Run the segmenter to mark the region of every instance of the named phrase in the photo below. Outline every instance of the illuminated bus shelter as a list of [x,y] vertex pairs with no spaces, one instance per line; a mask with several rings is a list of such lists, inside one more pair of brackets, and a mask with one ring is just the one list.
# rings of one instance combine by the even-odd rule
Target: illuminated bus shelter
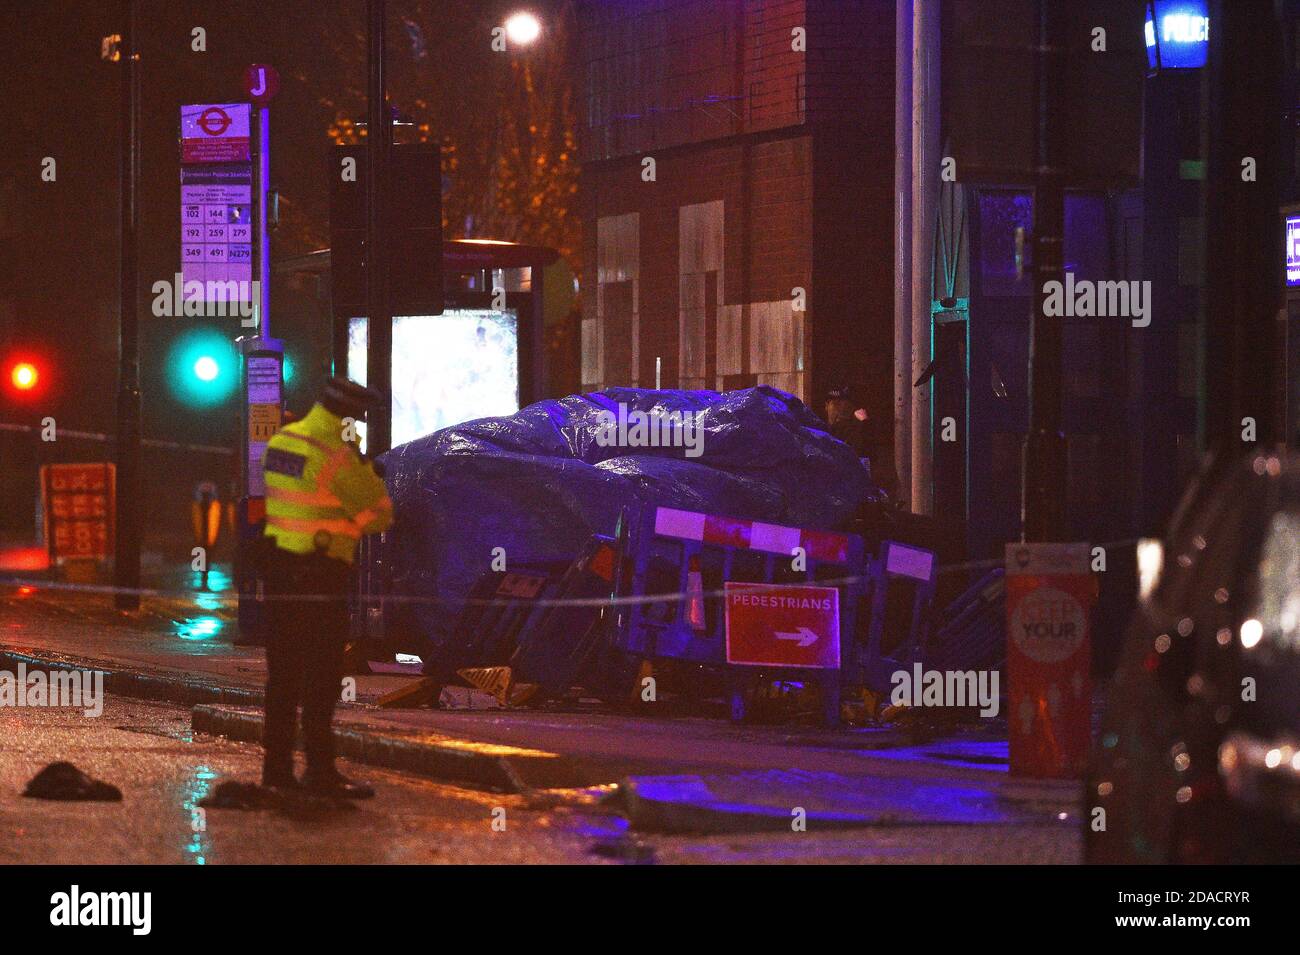
[[[557,290],[572,289],[572,275],[554,249],[490,240],[467,239],[443,241],[444,311],[439,315],[394,315],[392,320],[391,383],[392,446],[397,446],[457,423],[481,417],[511,414],[541,396],[543,346],[542,339],[548,284],[559,306],[567,308],[573,296],[553,293]],[[365,385],[370,343],[368,318],[352,307],[331,306],[333,370]],[[278,271],[330,274],[330,251],[326,250],[279,263]]]

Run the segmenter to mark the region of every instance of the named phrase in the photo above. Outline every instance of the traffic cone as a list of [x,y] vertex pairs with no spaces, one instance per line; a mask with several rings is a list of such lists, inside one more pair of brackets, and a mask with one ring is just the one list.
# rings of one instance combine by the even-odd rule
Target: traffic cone
[[696,632],[706,631],[703,584],[700,562],[698,555],[689,557],[687,581],[687,610],[686,615],[687,621]]

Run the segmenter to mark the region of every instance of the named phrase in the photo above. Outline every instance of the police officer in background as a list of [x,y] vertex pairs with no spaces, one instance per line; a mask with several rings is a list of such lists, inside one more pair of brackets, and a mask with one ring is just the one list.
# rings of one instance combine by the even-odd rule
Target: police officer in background
[[367,798],[375,794],[369,786],[346,779],[335,767],[331,722],[335,704],[340,695],[344,652],[348,631],[347,593],[359,537],[386,529],[392,524],[392,505],[377,466],[363,458],[355,447],[353,423],[383,399],[377,392],[336,376],[327,383],[321,398],[303,418],[281,428],[269,441],[265,457],[267,562],[266,566],[268,675],[265,702],[263,786],[284,789],[300,787],[294,776],[293,749],[298,707],[301,703],[307,767],[301,786],[315,793],[348,798]]
[[830,426],[829,433],[850,446],[858,457],[868,459],[873,482],[892,498],[898,496],[898,480],[892,442],[892,433],[887,436],[874,435],[874,429],[865,408],[854,408],[849,388],[843,386],[828,390],[825,406],[825,418]]

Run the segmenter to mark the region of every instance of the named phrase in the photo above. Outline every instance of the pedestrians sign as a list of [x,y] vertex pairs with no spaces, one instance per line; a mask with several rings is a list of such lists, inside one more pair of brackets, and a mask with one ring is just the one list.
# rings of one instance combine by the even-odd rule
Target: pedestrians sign
[[1085,544],[1037,544],[1013,543],[1006,546],[1007,659],[1010,735],[1010,769],[1013,774],[1041,777],[1075,778],[1082,773],[1088,753],[1091,710],[1089,608],[1093,601],[1095,584],[1089,569],[1089,547]]
[[727,581],[725,586],[726,657],[728,664],[817,668],[838,668],[840,664],[839,592],[837,588],[796,585],[759,584]]
[[207,104],[185,105],[181,107],[181,128],[182,164],[250,162],[250,134],[249,105],[244,103],[228,104]]
[[260,107],[265,107],[278,92],[279,86],[279,79],[278,72],[271,66],[260,64],[254,64],[247,68],[245,79],[245,90],[251,101]]

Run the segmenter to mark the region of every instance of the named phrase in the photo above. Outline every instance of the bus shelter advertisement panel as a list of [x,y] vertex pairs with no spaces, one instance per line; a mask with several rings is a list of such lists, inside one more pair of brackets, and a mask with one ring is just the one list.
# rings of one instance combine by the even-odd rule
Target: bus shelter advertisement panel
[[[440,316],[399,316],[393,318],[392,399],[392,445],[404,444],[449,426],[482,417],[508,415],[519,410],[518,321],[515,312],[480,309],[448,309]],[[365,384],[368,347],[367,320],[354,317],[349,326],[348,368],[351,379]]]

